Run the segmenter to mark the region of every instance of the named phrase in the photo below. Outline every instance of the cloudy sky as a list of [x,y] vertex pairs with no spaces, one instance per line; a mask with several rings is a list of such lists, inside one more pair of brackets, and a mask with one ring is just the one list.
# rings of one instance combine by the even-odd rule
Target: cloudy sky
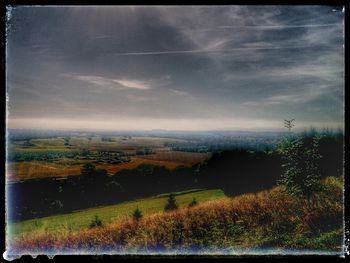
[[163,6],[145,7],[120,6],[116,7],[20,7],[8,9],[7,63],[8,125],[13,128],[33,128],[115,130],[151,129],[186,130],[238,129],[243,130],[267,130],[283,128],[283,119],[296,118],[296,127],[342,127],[343,120],[344,68],[343,33],[343,13],[341,7],[317,6],[200,6],[167,7]]

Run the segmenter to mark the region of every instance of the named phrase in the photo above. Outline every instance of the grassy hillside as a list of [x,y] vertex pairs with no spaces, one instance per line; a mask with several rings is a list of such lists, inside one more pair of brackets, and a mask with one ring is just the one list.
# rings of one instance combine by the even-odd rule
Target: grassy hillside
[[[15,238],[21,235],[28,235],[40,233],[52,233],[77,231],[87,227],[96,214],[102,221],[106,225],[120,221],[131,217],[132,212],[138,207],[144,215],[155,213],[163,210],[169,194],[163,194],[152,198],[142,199],[110,206],[100,207],[79,211],[73,213],[28,220],[21,222],[7,225],[10,237]],[[177,202],[180,207],[187,206],[192,200],[195,197],[198,202],[203,202],[225,197],[224,193],[218,189],[212,190],[198,190],[175,193]]]
[[101,227],[90,229],[83,229],[77,232],[51,233],[40,233],[26,236],[10,246],[9,253],[49,253],[54,251],[77,253],[84,251],[90,253],[106,251],[124,253],[132,253],[141,248],[144,252],[160,251],[173,251],[179,249],[205,250],[210,249],[222,249],[229,253],[236,249],[263,249],[270,248],[307,249],[322,251],[341,252],[343,239],[343,185],[342,178],[330,177],[323,181],[323,189],[312,196],[310,200],[301,199],[289,195],[283,187],[275,187],[270,190],[260,192],[256,194],[246,194],[233,198],[227,198],[206,202],[190,208],[183,208],[173,212],[162,212],[147,215],[139,221],[127,219]]

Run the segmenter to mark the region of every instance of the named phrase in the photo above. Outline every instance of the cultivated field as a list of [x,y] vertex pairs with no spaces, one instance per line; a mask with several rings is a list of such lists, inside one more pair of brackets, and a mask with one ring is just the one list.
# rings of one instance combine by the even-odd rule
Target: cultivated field
[[[150,164],[167,167],[169,169],[173,169],[179,166],[184,166],[189,167],[197,163],[202,162],[210,157],[210,153],[202,153],[173,151],[165,144],[170,142],[183,141],[178,139],[151,137],[111,137],[107,140],[100,137],[73,137],[68,139],[62,138],[38,139],[33,139],[25,141],[16,141],[9,145],[8,152],[13,155],[24,156],[27,157],[19,160],[10,160],[7,164],[7,179],[11,181],[50,177],[63,177],[80,174],[82,165],[88,163],[93,163],[99,169],[105,169],[111,175],[124,169],[133,169],[142,164]],[[147,154],[139,154],[146,150],[150,152]],[[104,158],[101,154],[108,155],[108,159]]]

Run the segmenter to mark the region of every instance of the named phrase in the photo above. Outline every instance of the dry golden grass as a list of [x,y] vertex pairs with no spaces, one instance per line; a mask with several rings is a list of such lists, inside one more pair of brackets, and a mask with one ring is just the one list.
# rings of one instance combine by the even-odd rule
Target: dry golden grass
[[246,194],[238,197],[206,202],[190,208],[185,208],[170,212],[163,212],[144,217],[139,221],[127,220],[99,228],[82,230],[78,233],[70,233],[50,234],[44,233],[24,237],[9,246],[10,253],[36,253],[51,251],[55,252],[84,250],[92,253],[96,251],[100,253],[107,250],[117,252],[137,249],[163,249],[168,250],[186,248],[231,248],[284,247],[304,249],[314,248],[319,249],[338,251],[341,244],[342,211],[342,188],[336,183],[326,181],[324,190],[316,195],[309,201],[292,197],[281,187],[276,187],[268,191],[263,191],[256,194]]

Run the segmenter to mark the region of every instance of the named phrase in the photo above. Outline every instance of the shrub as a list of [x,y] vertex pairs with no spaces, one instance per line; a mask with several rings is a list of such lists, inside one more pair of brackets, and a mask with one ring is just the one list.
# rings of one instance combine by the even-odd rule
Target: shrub
[[178,207],[175,196],[173,195],[175,194],[170,194],[164,209],[166,211],[170,210],[174,210],[178,208]]
[[101,227],[103,226],[102,221],[96,214],[95,217],[91,222],[89,226],[91,227],[89,228]]

